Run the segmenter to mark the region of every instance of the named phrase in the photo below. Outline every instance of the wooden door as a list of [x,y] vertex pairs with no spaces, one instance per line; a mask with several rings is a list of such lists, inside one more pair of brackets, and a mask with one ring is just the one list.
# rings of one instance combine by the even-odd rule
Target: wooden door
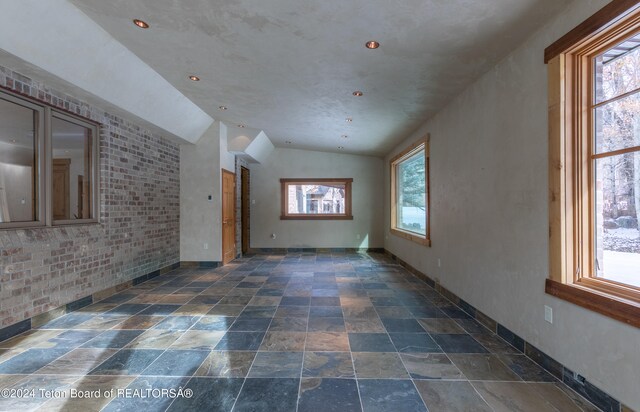
[[242,166],[241,171],[241,225],[242,235],[241,233],[242,241],[242,253],[245,254],[249,251],[249,216],[249,207],[250,201],[249,188],[250,170]]
[[53,166],[52,176],[53,194],[52,200],[53,208],[53,220],[70,220],[70,180],[69,176],[70,172],[70,159],[53,159]]
[[227,264],[234,259],[236,254],[235,235],[235,206],[236,202],[235,187],[235,174],[223,169],[222,170],[222,246],[223,264]]

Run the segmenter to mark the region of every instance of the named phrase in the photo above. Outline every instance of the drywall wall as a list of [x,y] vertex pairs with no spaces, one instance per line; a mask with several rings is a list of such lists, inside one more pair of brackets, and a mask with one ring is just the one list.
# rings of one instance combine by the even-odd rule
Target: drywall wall
[[221,261],[221,240],[220,217],[221,205],[220,194],[220,122],[215,122],[203,135],[195,145],[180,145],[180,152],[181,163],[180,172],[180,261]]
[[227,127],[224,123],[216,121],[195,145],[185,144],[180,146],[181,165],[180,174],[181,187],[180,200],[180,249],[181,261],[220,262],[222,254],[221,209],[221,168],[234,172],[235,168],[235,156],[227,151]]
[[[640,330],[544,294],[545,280],[548,274],[547,72],[543,60],[543,49],[606,4],[605,0],[578,0],[571,5],[459,96],[391,153],[386,160],[426,133],[431,133],[431,228],[433,247],[426,248],[389,234],[389,197],[388,170],[385,179],[385,247],[413,266],[439,280],[444,286],[611,395],[635,409],[640,408],[638,381],[640,366]],[[554,309],[554,324],[544,322],[544,304]]]
[[[256,203],[251,205],[251,248],[302,248],[345,247],[354,248],[381,247],[383,243],[381,222],[382,216],[382,209],[380,205],[382,201],[381,181],[383,172],[382,159],[374,157],[320,152],[291,149],[277,148],[261,164],[251,165],[251,199]],[[280,178],[353,178],[352,191],[352,200],[353,220],[316,221],[300,220],[280,220]],[[275,233],[276,239],[270,238]]]

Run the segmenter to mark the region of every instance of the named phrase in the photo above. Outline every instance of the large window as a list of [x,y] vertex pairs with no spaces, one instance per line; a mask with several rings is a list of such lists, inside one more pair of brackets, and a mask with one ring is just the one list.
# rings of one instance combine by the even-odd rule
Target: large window
[[316,179],[281,179],[281,194],[282,204],[281,219],[285,220],[302,219],[329,220],[334,219],[352,219],[351,206],[351,189],[352,179],[333,179],[320,178]]
[[97,214],[97,168],[96,125],[30,100],[5,92],[0,91],[0,228],[12,228],[94,222]]
[[587,36],[577,37],[573,33],[585,33],[576,29],[546,50],[549,67],[550,174],[550,279],[547,283],[547,292],[626,322],[640,327],[640,235],[638,223],[640,216],[640,9],[612,11],[617,2],[613,2],[582,25],[600,28]]
[[429,164],[428,147],[428,139],[424,139],[411,146],[395,157],[390,161],[391,183],[391,232],[395,235],[409,239],[425,245],[430,245],[429,215],[429,191],[428,168]]

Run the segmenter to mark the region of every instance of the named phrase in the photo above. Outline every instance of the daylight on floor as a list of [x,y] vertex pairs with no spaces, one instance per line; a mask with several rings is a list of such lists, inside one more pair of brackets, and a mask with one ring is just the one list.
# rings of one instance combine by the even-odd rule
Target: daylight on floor
[[640,0],[406,0],[400,1],[216,0],[0,0],[0,411],[419,412],[430,411],[640,412],[640,49]]

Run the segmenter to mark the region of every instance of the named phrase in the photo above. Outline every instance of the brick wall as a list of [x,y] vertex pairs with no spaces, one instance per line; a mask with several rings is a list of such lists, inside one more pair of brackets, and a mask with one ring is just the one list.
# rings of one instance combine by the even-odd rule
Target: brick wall
[[0,66],[0,85],[60,108],[99,122],[103,125],[100,129],[100,224],[21,230],[0,230],[0,327],[10,325],[73,301],[175,263],[179,261],[179,146],[152,133],[135,124],[66,95],[50,89],[45,85]]

